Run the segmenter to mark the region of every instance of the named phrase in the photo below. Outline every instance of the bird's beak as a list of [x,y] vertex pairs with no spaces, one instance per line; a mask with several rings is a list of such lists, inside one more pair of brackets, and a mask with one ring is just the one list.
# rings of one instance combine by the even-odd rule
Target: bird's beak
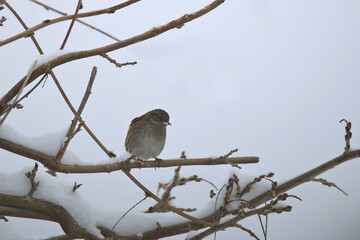
[[164,122],[165,125],[171,125],[171,123],[169,122]]

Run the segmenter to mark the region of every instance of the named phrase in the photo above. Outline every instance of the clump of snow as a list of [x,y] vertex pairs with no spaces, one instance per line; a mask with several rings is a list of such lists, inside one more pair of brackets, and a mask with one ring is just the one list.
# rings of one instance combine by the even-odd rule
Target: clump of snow
[[[15,129],[10,126],[10,125],[3,123],[0,128],[0,138],[2,138],[34,150],[53,156],[55,156],[65,141],[67,132],[69,127],[66,127],[59,131],[45,134],[33,137],[26,136],[20,133]],[[67,150],[64,155],[62,161],[77,163],[83,162],[73,153]]]
[[36,66],[35,64],[34,70],[40,66],[58,57],[72,52],[73,51],[67,50],[56,50],[49,53],[41,55],[39,55],[33,60],[29,66],[29,68],[27,74],[29,74],[35,62],[36,61],[37,61]]
[[[59,178],[55,178],[45,173],[37,172],[35,179],[35,181],[40,181],[38,188],[33,195],[33,197],[51,202],[63,206],[79,224],[81,226],[91,233],[100,237],[101,235],[99,231],[96,227],[96,222],[95,220],[97,216],[96,211],[93,206],[90,206],[78,191],[72,192],[73,185],[71,184],[62,182]],[[29,166],[20,171],[12,172],[0,172],[0,193],[5,194],[19,196],[25,196],[31,188],[30,181],[24,174],[32,170],[34,166]]]

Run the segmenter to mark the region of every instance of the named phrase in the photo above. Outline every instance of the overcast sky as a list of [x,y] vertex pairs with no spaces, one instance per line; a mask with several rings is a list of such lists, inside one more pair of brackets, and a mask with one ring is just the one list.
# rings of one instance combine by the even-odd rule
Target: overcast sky
[[[167,142],[161,158],[177,158],[184,149],[188,157],[205,157],[223,155],[235,148],[240,149],[236,156],[259,156],[259,164],[244,165],[243,169],[261,174],[273,171],[277,180],[290,178],[321,164],[341,154],[344,148],[344,124],[338,124],[344,117],[353,123],[351,148],[360,149],[360,66],[360,2],[356,0],[337,1],[333,0],[292,1],[284,0],[227,0],[219,8],[179,29],[173,30],[154,38],[108,54],[119,62],[138,61],[137,65],[117,68],[101,57],[94,57],[65,64],[53,69],[76,109],[83,95],[93,66],[98,66],[98,72],[89,101],[84,110],[83,119],[103,143],[117,154],[125,152],[123,145],[130,120],[154,108],[164,108],[170,115]],[[360,211],[359,171],[360,161],[355,159],[320,176],[335,183],[348,193],[348,198],[338,190],[315,183],[308,183],[289,191],[304,201],[290,200],[293,212],[270,216],[268,240],[290,239],[294,240],[313,239],[356,239],[360,234],[358,215]],[[202,8],[210,2],[201,0],[171,1],[149,0],[137,3],[116,13],[83,20],[121,39],[125,39]],[[26,135],[35,136],[67,128],[73,116],[49,77],[44,88],[38,88],[23,104],[25,109],[13,111],[5,122]],[[120,172],[108,174],[76,175],[59,174],[59,178],[68,183],[79,182],[84,184],[79,190],[91,204],[109,210],[127,209],[143,197],[143,192]],[[25,38],[0,48],[0,96],[4,94],[27,73],[29,67],[38,54],[30,38]],[[113,43],[111,39],[76,22],[65,49],[70,50],[85,50]],[[10,224],[15,230],[20,228],[35,240],[61,234],[61,228],[55,223],[10,218]],[[99,163],[107,157],[83,130],[78,134],[70,145],[70,150],[89,163]],[[59,16],[25,0],[9,1],[29,27]],[[55,51],[60,47],[70,22],[66,21],[40,30],[35,35],[45,53]],[[176,190],[177,203],[185,207],[201,206],[211,187],[204,183],[195,183]],[[221,186],[233,170],[231,166],[195,166],[182,168],[181,175],[188,176],[196,174]],[[151,190],[156,191],[158,182],[168,182],[173,174],[173,169],[142,169],[131,172]],[[0,150],[0,170],[9,172],[17,171],[26,166],[33,165],[33,161]],[[0,15],[8,19],[0,29],[1,41],[24,30],[8,10],[1,10]],[[83,12],[115,5],[120,1],[83,1]],[[68,13],[74,12],[77,1],[53,1],[46,1],[51,6]],[[252,238],[239,230],[228,230],[218,233],[217,239]],[[240,223],[262,237],[258,221],[255,217]],[[149,199],[138,208],[146,210],[153,202]],[[168,239],[185,239],[184,235]]]

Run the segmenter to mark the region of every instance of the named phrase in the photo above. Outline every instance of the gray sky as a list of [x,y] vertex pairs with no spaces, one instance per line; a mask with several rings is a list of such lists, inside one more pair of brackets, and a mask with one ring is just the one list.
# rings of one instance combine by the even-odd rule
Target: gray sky
[[[137,65],[118,69],[99,56],[66,64],[54,69],[72,103],[77,107],[84,93],[93,65],[98,66],[98,72],[89,101],[82,117],[105,145],[117,154],[124,152],[123,144],[130,121],[135,117],[155,108],[164,108],[170,115],[167,142],[161,158],[176,158],[184,149],[189,157],[203,157],[223,155],[235,148],[239,148],[238,156],[260,156],[260,163],[242,167],[260,173],[275,172],[275,179],[288,179],[342,154],[344,146],[344,124],[338,124],[343,117],[353,122],[352,149],[360,148],[359,78],[360,42],[360,2],[355,0],[340,1],[330,0],[300,1],[227,0],[223,5],[199,19],[152,39],[108,54],[119,62],[138,61]],[[336,183],[348,193],[348,198],[335,189],[309,182],[288,192],[303,198],[302,202],[290,200],[293,212],[270,216],[269,239],[355,239],[360,233],[358,221],[360,194],[358,186],[360,163],[357,158],[320,176]],[[122,39],[138,34],[207,5],[211,1],[174,1],[155,0],[141,2],[116,13],[83,20]],[[72,115],[49,77],[44,88],[39,88],[24,103],[24,109],[12,112],[6,122],[26,135],[33,136],[63,129],[71,122]],[[58,175],[66,182],[79,182],[85,184],[79,190],[88,197],[91,204],[111,209],[128,208],[143,197],[143,192],[135,187],[121,172],[108,174],[82,175]],[[37,52],[30,39],[26,38],[0,48],[0,95],[5,94],[27,71]],[[65,48],[71,50],[83,50],[103,46],[114,41],[77,23]],[[70,150],[88,162],[99,162],[107,158],[83,130],[70,145]],[[46,53],[59,49],[70,22],[63,22],[36,32],[37,39]],[[10,2],[29,26],[59,16],[24,0]],[[201,199],[207,199],[210,188],[206,183],[197,183],[177,190],[177,203],[190,207],[202,205]],[[196,174],[221,186],[233,169],[229,166],[203,167],[183,167],[180,173],[184,176]],[[57,224],[11,219],[14,228],[20,225],[24,231],[33,234],[34,239],[58,234],[62,232]],[[174,169],[144,169],[131,171],[144,184],[155,191],[158,183],[170,180]],[[15,171],[33,162],[1,150],[0,168],[4,171]],[[0,12],[8,19],[0,29],[0,40],[23,31],[21,26],[6,9]],[[119,1],[83,1],[85,11],[115,5]],[[238,229],[218,233],[217,240],[233,237],[252,239]],[[49,5],[69,13],[74,12],[75,0],[70,4],[57,1],[47,1]],[[260,226],[256,217],[241,223],[261,237]],[[147,209],[151,204],[150,200],[141,205],[139,209]],[[181,236],[170,239],[185,239]]]

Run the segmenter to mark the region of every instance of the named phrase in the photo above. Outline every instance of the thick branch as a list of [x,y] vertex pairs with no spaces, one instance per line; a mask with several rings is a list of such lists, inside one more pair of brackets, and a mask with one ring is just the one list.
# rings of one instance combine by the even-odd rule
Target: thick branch
[[256,163],[259,161],[258,157],[236,157],[224,159],[203,158],[185,159],[172,159],[161,161],[146,161],[142,164],[125,162],[118,162],[109,164],[80,166],[78,165],[69,165],[58,163],[54,161],[54,157],[29,148],[23,146],[9,141],[4,139],[0,138],[0,148],[1,148],[14,153],[40,162],[46,167],[53,171],[67,173],[91,173],[110,172],[119,170],[123,170],[135,168],[144,168],[167,167],[181,166],[200,165],[211,165],[228,164],[228,162],[239,164]]
[[[156,27],[148,31],[138,35],[119,42],[114,43],[106,46],[85,51],[74,52],[62,55],[38,67],[33,73],[28,82],[29,84],[41,75],[47,72],[51,69],[68,62],[101,54],[116,50],[157,36],[172,29],[182,27],[186,23],[200,17],[214,9],[224,2],[226,0],[214,0],[211,4],[196,12],[191,14],[187,14],[179,18],[159,27]],[[25,76],[0,100],[0,113],[3,112],[6,105],[16,94],[19,90],[22,84],[25,79]]]
[[56,222],[56,219],[52,217],[47,214],[37,211],[33,210],[20,208],[16,207],[12,207],[0,206],[0,214],[6,216],[18,217],[25,218],[35,219],[51,221]]
[[82,238],[92,240],[98,240],[98,238],[92,234],[89,233],[81,227],[78,224],[68,212],[66,209],[61,206],[42,200],[33,198],[31,199],[25,197],[5,195],[6,194],[0,194],[0,215],[17,216],[32,218],[54,221],[59,223],[64,231],[69,237],[76,238]]

